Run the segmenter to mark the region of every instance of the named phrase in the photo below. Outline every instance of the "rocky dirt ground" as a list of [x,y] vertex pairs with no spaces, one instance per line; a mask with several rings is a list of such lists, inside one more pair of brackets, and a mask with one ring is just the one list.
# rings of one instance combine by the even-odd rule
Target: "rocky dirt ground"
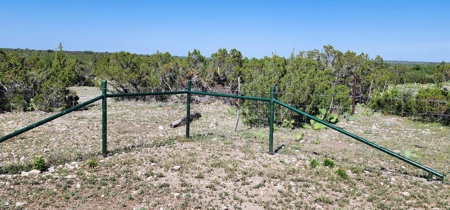
[[[428,181],[424,172],[331,129],[314,130],[299,128],[294,129],[278,126],[275,130],[275,147],[284,144],[283,148],[273,155],[268,154],[268,128],[249,127],[240,123],[235,133],[236,112],[218,101],[192,106],[192,111],[202,112],[202,117],[191,124],[190,139],[185,138],[185,127],[170,128],[169,124],[185,114],[185,105],[181,102],[160,103],[152,102],[116,101],[108,99],[108,157],[101,156],[101,108],[98,102],[81,111],[76,111],[0,144],[0,209],[447,209],[450,205],[450,186],[446,179]],[[373,113],[363,107],[358,107],[357,114],[353,119],[341,119],[338,126],[443,173],[450,172],[450,129],[436,124],[424,124],[406,119]],[[52,112],[0,113],[0,136],[6,134],[52,115]],[[42,171],[32,170],[34,157],[43,157],[48,168]],[[86,99],[99,93],[96,89],[78,88],[78,92]]]

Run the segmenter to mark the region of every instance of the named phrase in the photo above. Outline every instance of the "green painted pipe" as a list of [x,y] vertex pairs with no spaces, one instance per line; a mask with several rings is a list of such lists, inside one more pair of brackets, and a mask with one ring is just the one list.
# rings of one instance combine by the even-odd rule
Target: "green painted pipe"
[[214,93],[204,92],[194,91],[190,91],[190,93],[198,95],[206,95],[218,97],[236,98],[241,99],[253,100],[262,101],[270,102],[272,100],[269,98],[256,97],[248,96],[235,95],[229,94],[224,94]]
[[270,117],[269,128],[269,154],[273,154],[273,143],[274,125],[274,89],[273,85],[270,89],[270,113],[269,119]]
[[106,80],[102,80],[102,154],[105,158],[107,155],[107,84]]
[[190,112],[191,94],[191,80],[189,80],[187,84],[187,95],[186,112],[186,138],[190,138]]
[[185,94],[188,92],[186,91],[175,91],[171,92],[153,92],[135,93],[126,93],[110,94],[106,94],[108,98],[121,97],[129,97],[142,96],[159,95],[168,95],[181,94]]

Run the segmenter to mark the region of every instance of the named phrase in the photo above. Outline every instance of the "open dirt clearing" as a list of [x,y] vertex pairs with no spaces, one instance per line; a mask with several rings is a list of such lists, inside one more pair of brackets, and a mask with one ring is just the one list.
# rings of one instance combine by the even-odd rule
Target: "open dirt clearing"
[[[268,128],[249,127],[239,123],[238,132],[233,132],[237,116],[231,109],[219,102],[192,106],[192,111],[202,112],[202,117],[191,123],[191,138],[186,140],[184,126],[173,129],[168,124],[185,114],[185,104],[173,102],[169,103],[122,101],[108,99],[108,158],[101,157],[101,108],[99,104],[92,105],[86,110],[74,112],[0,144],[0,209],[447,209],[450,205],[450,187],[446,182],[425,180],[426,173],[334,131],[330,129],[313,130],[278,127],[275,132],[275,147],[282,144],[287,145],[275,155],[268,155]],[[436,124],[423,124],[403,118],[380,115],[359,107],[357,116],[350,121],[343,119],[336,125],[439,171],[445,173],[450,172],[450,129]],[[52,115],[44,112],[1,113],[0,135],[4,135]],[[83,102],[101,93],[95,88],[76,88]],[[42,172],[32,171],[33,159],[38,156],[44,157],[48,169]],[[312,167],[311,161],[320,163],[317,167]],[[297,138],[300,133],[304,134],[301,140]]]

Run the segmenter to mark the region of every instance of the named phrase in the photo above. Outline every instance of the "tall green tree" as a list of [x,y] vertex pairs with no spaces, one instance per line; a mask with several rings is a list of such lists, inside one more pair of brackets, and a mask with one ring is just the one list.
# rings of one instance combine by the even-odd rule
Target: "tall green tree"
[[441,83],[449,81],[450,77],[450,64],[446,64],[443,60],[437,67],[437,71],[436,72],[433,76],[433,80],[437,83]]

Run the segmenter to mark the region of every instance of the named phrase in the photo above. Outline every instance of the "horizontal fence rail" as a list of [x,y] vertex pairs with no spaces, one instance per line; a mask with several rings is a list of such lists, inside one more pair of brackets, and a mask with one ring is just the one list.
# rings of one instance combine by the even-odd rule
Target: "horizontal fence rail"
[[256,97],[250,96],[245,96],[229,94],[224,94],[216,93],[204,92],[194,91],[190,91],[191,94],[200,95],[206,95],[218,97],[224,97],[231,98],[244,99],[251,100],[264,101],[269,102],[272,100],[269,98]]
[[182,94],[186,94],[189,92],[187,91],[176,91],[172,92],[152,92],[134,93],[124,93],[110,94],[106,94],[106,97],[110,98],[123,97],[131,97],[144,96],[148,96],[165,95],[171,95]]
[[103,156],[107,156],[107,103],[107,98],[148,96],[187,94],[186,113],[186,138],[189,138],[189,128],[190,124],[188,119],[190,115],[190,99],[192,95],[206,95],[211,96],[261,101],[270,103],[269,124],[269,153],[273,154],[274,112],[274,105],[277,104],[288,109],[311,119],[320,123],[325,126],[337,131],[385,153],[401,160],[411,165],[428,172],[428,179],[432,179],[433,175],[443,180],[445,175],[425,166],[374,143],[320,119],[307,113],[297,109],[283,102],[276,100],[274,97],[275,92],[272,86],[270,90],[270,98],[259,97],[238,95],[206,92],[194,91],[191,90],[191,81],[188,81],[187,90],[183,91],[161,92],[126,93],[108,94],[106,90],[106,81],[102,80],[102,95],[96,97],[92,99],[45,119],[16,131],[0,138],[0,142],[2,142],[51,121],[71,112],[102,99],[102,152]]

